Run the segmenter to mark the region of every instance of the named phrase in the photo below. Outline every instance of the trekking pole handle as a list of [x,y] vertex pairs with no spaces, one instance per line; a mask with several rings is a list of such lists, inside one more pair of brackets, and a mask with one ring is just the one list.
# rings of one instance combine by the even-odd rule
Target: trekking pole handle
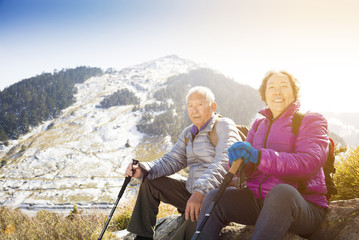
[[133,159],[132,160],[132,167],[131,170],[133,175],[135,171],[133,168],[134,165],[138,165],[139,164],[139,160]]
[[234,161],[233,162],[229,170],[229,172],[233,174],[234,176],[237,173],[243,161],[243,159],[238,159]]
[[139,162],[139,160],[133,159],[132,158],[132,163],[133,165],[137,165]]

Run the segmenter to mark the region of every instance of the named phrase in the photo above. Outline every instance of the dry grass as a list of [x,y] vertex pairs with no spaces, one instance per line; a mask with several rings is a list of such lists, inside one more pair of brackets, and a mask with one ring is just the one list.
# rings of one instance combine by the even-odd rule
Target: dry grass
[[157,216],[159,218],[160,218],[171,215],[175,214],[179,214],[177,210],[178,209],[173,206],[169,204],[161,203],[159,207],[159,212]]
[[[39,211],[36,216],[32,217],[25,215],[20,211],[5,207],[0,207],[0,239],[9,240],[17,239],[21,240],[52,239],[87,239],[94,240],[98,238],[108,217],[102,210],[102,212],[95,210],[84,213],[78,210],[74,205],[74,209],[66,216],[43,210]],[[118,206],[114,215],[103,238],[105,240],[116,239],[114,232],[121,230],[126,229],[135,203],[135,197],[129,201],[129,204]],[[170,205],[161,203],[158,216],[159,218],[178,213],[176,209]],[[111,213],[109,209],[108,214]]]
[[[95,213],[91,215],[84,215],[80,213],[70,215],[66,217],[55,213],[43,210],[39,211],[35,217],[30,217],[17,210],[13,210],[5,207],[0,207],[0,239],[95,239],[98,237],[97,233],[103,224],[104,218],[102,214]],[[110,233],[106,235],[107,239],[111,239]]]
[[[131,199],[127,205],[123,206],[117,206],[116,213],[117,213],[114,217],[111,223],[109,228],[115,231],[126,229],[131,216],[132,211],[134,207],[136,200],[136,198],[131,198]],[[159,208],[159,212],[157,216],[158,219],[167,216],[175,214],[179,214],[176,208],[170,204],[166,204],[161,202]]]
[[168,152],[167,145],[163,137],[144,137],[146,138],[142,139],[141,143],[135,147],[135,158],[140,160],[143,161],[149,161],[162,157],[164,154]]

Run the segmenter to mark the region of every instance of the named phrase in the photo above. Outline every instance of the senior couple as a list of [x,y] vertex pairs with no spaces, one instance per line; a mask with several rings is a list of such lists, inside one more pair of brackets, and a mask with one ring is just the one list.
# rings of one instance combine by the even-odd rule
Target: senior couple
[[[329,143],[326,120],[319,114],[306,112],[297,136],[292,132],[292,118],[301,106],[298,100],[299,87],[297,79],[287,72],[282,71],[278,72],[271,71],[266,74],[259,89],[261,97],[268,107],[259,113],[263,116],[255,120],[244,143],[239,137],[234,121],[225,117],[220,117],[216,112],[215,98],[210,89],[203,87],[195,87],[190,89],[186,97],[187,112],[192,124],[184,129],[173,148],[162,157],[150,162],[142,162],[137,165],[129,164],[125,175],[143,179],[127,231],[137,234],[135,239],[153,239],[159,202],[173,204],[183,216],[181,225],[171,239],[191,239],[196,229],[196,224],[201,222],[231,164],[237,159],[243,159],[247,187],[228,187],[213,210],[197,239],[218,239],[221,229],[231,222],[255,226],[252,239],[282,239],[288,231],[304,237],[310,236],[318,227],[324,218],[328,204],[325,196],[326,190],[323,167],[328,155]],[[188,178],[185,182],[167,177],[189,166]],[[218,136],[218,144],[212,145],[209,134],[214,128]],[[305,182],[305,191],[298,191],[298,182]]]

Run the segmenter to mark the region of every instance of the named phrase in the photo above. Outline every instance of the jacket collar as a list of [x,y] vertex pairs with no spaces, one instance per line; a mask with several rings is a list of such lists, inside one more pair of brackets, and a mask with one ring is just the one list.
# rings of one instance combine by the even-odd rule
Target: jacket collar
[[210,132],[212,129],[214,125],[214,124],[219,116],[219,114],[217,113],[213,113],[211,118],[203,125],[199,131],[196,126],[192,124],[190,131],[193,135],[197,135],[198,133],[199,132]]
[[[299,110],[301,104],[300,103],[298,99],[297,101],[296,101],[288,106],[288,108],[276,118],[276,119],[285,117],[291,115],[292,115]],[[268,108],[262,110],[260,112],[258,112],[268,119],[271,120],[273,119],[273,115],[270,109]]]

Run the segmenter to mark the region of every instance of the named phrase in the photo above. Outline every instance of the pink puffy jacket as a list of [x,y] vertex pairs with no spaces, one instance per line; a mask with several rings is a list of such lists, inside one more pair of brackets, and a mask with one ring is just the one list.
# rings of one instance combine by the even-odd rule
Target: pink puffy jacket
[[326,197],[325,199],[326,188],[323,167],[328,155],[329,147],[329,141],[327,133],[327,122],[322,115],[315,113],[307,113],[303,119],[297,137],[292,130],[292,119],[294,114],[301,105],[297,102],[289,106],[287,110],[272,121],[272,113],[268,108],[260,112],[265,118],[257,119],[250,130],[246,140],[255,148],[261,151],[259,164],[253,173],[247,177],[247,185],[253,192],[256,197],[264,199],[268,192],[275,186],[283,183],[291,185],[297,189],[299,180],[303,180],[306,185],[305,191],[301,193],[306,200],[322,207],[328,207]]

